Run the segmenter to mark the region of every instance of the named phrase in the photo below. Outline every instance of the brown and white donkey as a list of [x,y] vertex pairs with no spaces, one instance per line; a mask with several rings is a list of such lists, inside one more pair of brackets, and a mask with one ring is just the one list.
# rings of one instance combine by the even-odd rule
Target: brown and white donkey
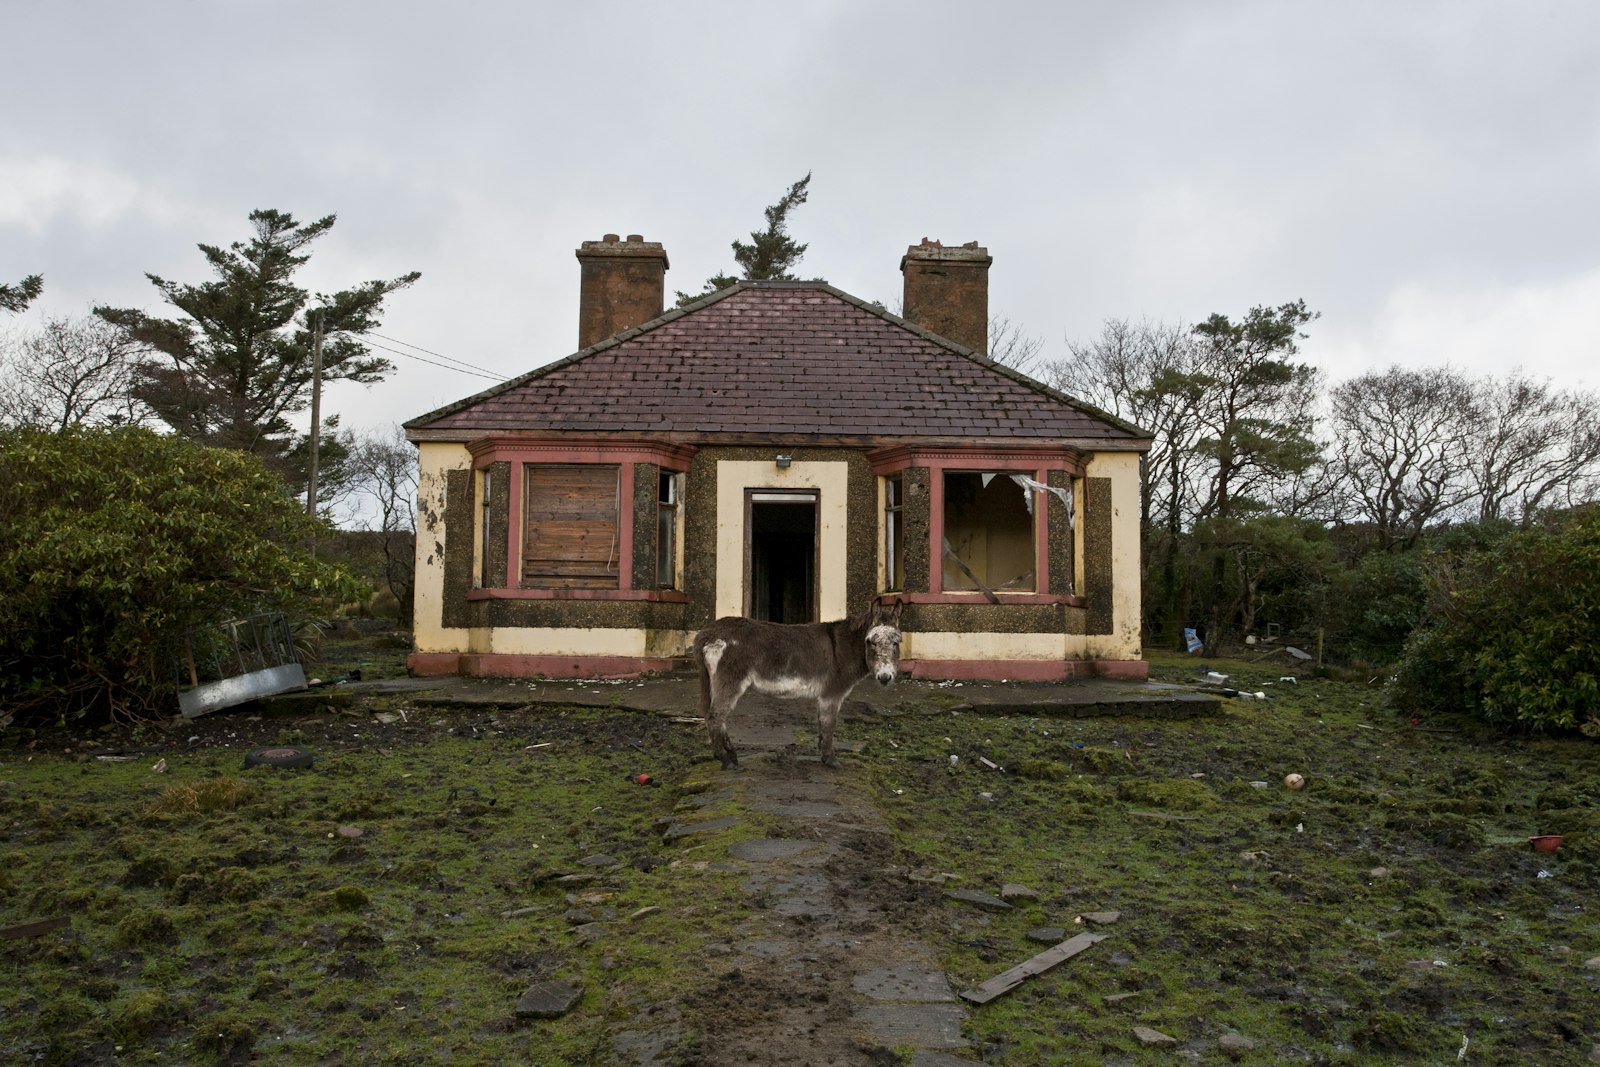
[[874,604],[859,618],[824,623],[782,624],[736,617],[722,617],[699,631],[693,643],[693,653],[700,670],[700,706],[712,752],[727,769],[739,763],[727,732],[728,719],[741,697],[750,689],[772,696],[814,699],[817,703],[820,757],[825,764],[837,766],[832,746],[841,703],[857,683],[870,675],[887,687],[898,676],[901,604],[890,607]]

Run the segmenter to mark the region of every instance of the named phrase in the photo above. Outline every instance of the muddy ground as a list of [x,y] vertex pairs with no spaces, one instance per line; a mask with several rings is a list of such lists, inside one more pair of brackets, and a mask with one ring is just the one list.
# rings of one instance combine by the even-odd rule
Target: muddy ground
[[[1599,1062],[1600,934],[1595,923],[1600,762],[1592,741],[1508,739],[1391,712],[1369,684],[1286,678],[1276,663],[1229,667],[1260,699],[1230,700],[1213,720],[972,715],[954,693],[933,693],[921,710],[846,716],[842,769],[816,762],[804,706],[753,702],[736,724],[745,764],[722,773],[684,716],[542,706],[436,707],[415,693],[327,686],[323,703],[236,710],[155,730],[0,736],[1,927],[65,915],[65,929],[0,942],[0,1059],[49,1063],[542,1063],[769,1064],[1574,1063]],[[1083,930],[1106,936],[1079,956],[981,1007],[955,996]],[[395,676],[404,650],[378,631],[330,643],[318,676]],[[305,746],[319,757],[308,771],[243,770],[243,753],[269,743]],[[554,1019],[528,1014],[525,994],[546,983],[570,983],[577,1002]],[[1532,853],[1528,835],[1561,830],[1561,852]],[[1173,660],[1156,674],[1192,681],[1193,665]],[[949,896],[958,890],[1010,898],[993,904]],[[1290,770],[1307,776],[1303,791],[1282,785]]]

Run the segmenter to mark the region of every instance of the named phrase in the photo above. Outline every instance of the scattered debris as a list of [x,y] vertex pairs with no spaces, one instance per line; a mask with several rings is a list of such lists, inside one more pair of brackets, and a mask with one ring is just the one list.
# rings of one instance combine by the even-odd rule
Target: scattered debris
[[661,912],[662,908],[659,906],[651,905],[640,908],[628,916],[629,921],[636,920]]
[[1256,1047],[1253,1040],[1241,1034],[1233,1033],[1228,1033],[1221,1036],[1218,1040],[1218,1049],[1231,1060],[1238,1060]]
[[972,990],[964,991],[960,995],[963,999],[976,1004],[986,1003],[1016,987],[1028,978],[1045,972],[1083,951],[1109,935],[1084,932],[1036,955],[1023,963],[988,980]]
[[1066,937],[1066,930],[1062,927],[1042,927],[1031,930],[1025,935],[1029,940],[1052,945],[1060,942]]
[[1178,1043],[1176,1038],[1155,1029],[1141,1025],[1133,1028],[1134,1035],[1143,1045],[1152,1046],[1176,1045]]
[[151,768],[152,773],[163,774],[167,772],[168,768],[167,762],[164,757],[159,759]]
[[1261,781],[1252,781],[1248,784],[1253,788],[1260,789],[1265,789],[1269,788],[1269,783],[1265,781]]
[[1127,992],[1107,995],[1103,998],[1103,1002],[1107,1005],[1116,1005],[1128,1000],[1133,999],[1141,994],[1137,991]]
[[583,992],[581,987],[565,981],[554,980],[535,983],[524,992],[517,1003],[515,1010],[517,1015],[539,1018],[556,1018],[566,1014],[576,1005]]
[[1305,784],[1305,779],[1300,773],[1290,773],[1284,777],[1284,785],[1291,790],[1301,790]]
[[978,758],[979,762],[989,769],[998,771],[1003,769],[999,765],[980,755]]
[[1313,658],[1310,654],[1294,646],[1285,646],[1285,651],[1293,658],[1300,661],[1308,661]]
[[1120,920],[1120,911],[1109,910],[1111,911],[1097,911],[1084,913],[1078,918],[1097,926],[1101,926],[1114,924]]
[[946,898],[975,905],[986,910],[1000,912],[1013,910],[1013,905],[1002,899],[986,892],[970,889],[946,891]]
[[1001,887],[1000,896],[1007,901],[1021,898],[1036,899],[1041,895],[1038,891],[1028,886],[1018,883],[1006,883]]
[[336,834],[341,837],[350,840],[358,839],[364,835],[364,831],[358,827],[347,825],[342,825],[337,828]]
[[1213,671],[1208,671],[1205,677],[1209,681],[1214,684],[1219,686],[1226,685],[1230,679],[1229,675]]
[[38,936],[70,925],[70,917],[65,915],[2,928],[0,928],[0,939],[17,939]]

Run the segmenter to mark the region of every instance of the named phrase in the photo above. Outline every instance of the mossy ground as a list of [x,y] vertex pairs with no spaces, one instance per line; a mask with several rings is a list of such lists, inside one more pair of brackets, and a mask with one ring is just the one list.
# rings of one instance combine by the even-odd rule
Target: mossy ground
[[[1145,1049],[1131,1032],[1140,1023],[1175,1037],[1192,1062],[1227,1062],[1216,1042],[1231,1030],[1256,1042],[1247,1063],[1586,1063],[1600,1035],[1600,972],[1584,963],[1600,955],[1600,747],[1590,741],[1509,739],[1453,723],[1413,723],[1386,711],[1376,688],[1302,677],[1293,686],[1245,664],[1210,664],[1269,700],[1229,700],[1221,718],[1188,720],[1002,718],[956,713],[892,720],[866,730],[866,762],[880,804],[911,864],[961,875],[951,884],[995,891],[1005,882],[1026,883],[1045,895],[1009,914],[991,915],[949,904],[932,923],[953,985],[967,989],[1041,950],[1024,935],[1037,926],[1088,929],[1074,920],[1087,911],[1117,911],[1122,916],[1090,951],[971,1013],[966,1031],[987,1063],[1173,1063],[1173,1049]],[[1551,831],[1568,835],[1558,854],[1534,853],[1526,837]],[[1196,668],[1176,658],[1157,665],[1154,676],[1188,680]],[[1282,783],[1291,771],[1308,781],[1298,793]]]
[[[122,762],[12,750],[0,757],[0,828],[8,858],[0,889],[0,927],[58,914],[72,917],[71,928],[41,937],[0,942],[0,1061],[58,1063],[572,1063],[607,1062],[607,1029],[672,996],[677,976],[697,971],[699,941],[681,936],[685,927],[713,935],[736,914],[736,876],[709,868],[727,846],[664,845],[655,822],[671,813],[681,791],[639,786],[628,775],[644,769],[670,783],[692,778],[702,743],[689,729],[652,717],[581,711],[534,715],[412,713],[409,733],[388,732],[380,744],[312,742],[322,757],[311,770],[243,769],[241,749],[203,748],[167,756],[167,773],[152,774],[153,756]],[[564,1019],[532,1021],[514,1015],[518,995],[540,978],[565,978],[586,988],[581,1007]],[[616,916],[592,943],[574,932],[574,907]],[[354,735],[372,720],[352,716],[328,725]],[[621,865],[602,869],[579,862],[603,852]]]
[[[677,1028],[687,1064],[705,1027],[686,991],[717,981],[707,946],[726,942],[752,903],[723,859],[732,840],[769,831],[755,818],[713,839],[664,843],[656,825],[702,786],[711,766],[693,726],[611,710],[426,710],[391,696],[350,709],[278,718],[225,713],[154,736],[0,738],[0,927],[66,914],[71,928],[0,943],[0,1062],[83,1063],[613,1063],[610,1036],[652,1009]],[[1395,717],[1367,685],[1303,678],[1293,687],[1242,665],[1221,665],[1267,701],[1230,701],[1220,718],[1177,720],[986,717],[935,707],[844,730],[864,747],[842,773],[868,780],[896,844],[871,858],[879,878],[917,867],[960,876],[953,886],[987,889],[1022,881],[1044,895],[1002,916],[976,911],[931,893],[904,895],[906,929],[936,945],[956,989],[973,986],[1041,950],[1025,933],[1093,911],[1120,911],[1106,941],[968,1015],[974,1053],[995,1064],[1225,1062],[1216,1040],[1234,1030],[1257,1043],[1244,1063],[1584,1063],[1599,1035],[1600,973],[1584,964],[1600,954],[1600,744],[1511,738]],[[584,1000],[561,1020],[520,1019],[513,1009],[522,990],[543,977],[581,983]],[[306,743],[322,756],[309,770],[243,769],[247,746]],[[596,940],[576,931],[569,910],[614,909]],[[1139,1046],[1135,1023],[1178,1037],[1179,1052]],[[1565,832],[1560,853],[1532,853],[1527,835]],[[1195,666],[1175,659],[1156,675],[1187,679]],[[621,864],[604,870],[580,862],[600,852]],[[1300,793],[1281,785],[1291,770],[1307,777]],[[96,759],[106,750],[140,753],[126,762]],[[664,788],[629,781],[643,769]]]

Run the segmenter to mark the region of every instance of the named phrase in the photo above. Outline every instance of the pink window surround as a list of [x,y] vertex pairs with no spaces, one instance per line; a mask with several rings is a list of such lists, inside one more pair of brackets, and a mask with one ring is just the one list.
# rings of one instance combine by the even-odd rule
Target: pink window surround
[[[945,592],[943,586],[944,475],[946,471],[1005,471],[1021,473],[1045,483],[1048,470],[1064,470],[1077,479],[1083,475],[1083,456],[1076,449],[1052,450],[1033,448],[937,448],[895,447],[875,450],[867,454],[876,475],[881,476],[914,467],[928,468],[930,481],[929,522],[929,592],[895,594],[909,603],[963,603],[986,602],[982,593],[975,591]],[[1036,592],[993,592],[1001,603],[1026,604],[1063,603],[1082,607],[1087,601],[1079,595],[1037,592],[1049,588],[1048,541],[1048,512],[1053,494],[1039,493],[1039,504],[1033,510]]]
[[[677,473],[687,470],[695,449],[682,446],[634,442],[592,442],[583,444],[567,441],[532,440],[501,436],[478,439],[468,446],[476,472],[498,463],[510,463],[513,472],[508,485],[509,505],[505,583],[502,587],[473,589],[466,595],[469,600],[502,599],[610,600],[687,602],[686,595],[676,590],[638,589],[632,587],[634,463],[650,463]],[[523,467],[528,464],[605,464],[619,467],[618,510],[618,590],[608,590],[522,588],[520,577],[524,478]]]

